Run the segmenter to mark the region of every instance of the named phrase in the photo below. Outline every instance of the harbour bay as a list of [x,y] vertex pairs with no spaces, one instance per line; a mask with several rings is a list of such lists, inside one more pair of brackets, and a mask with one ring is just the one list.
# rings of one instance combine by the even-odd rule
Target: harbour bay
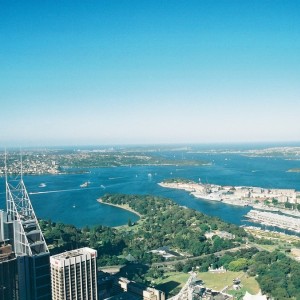
[[[197,199],[182,190],[171,190],[160,187],[157,183],[169,178],[184,178],[198,181],[222,185],[243,186],[257,186],[267,188],[288,188],[300,190],[300,173],[287,171],[293,168],[300,168],[300,160],[288,160],[283,157],[255,157],[245,156],[239,153],[196,153],[185,151],[161,152],[161,154],[170,157],[179,156],[183,159],[196,159],[207,161],[209,165],[199,166],[134,166],[103,168],[90,168],[87,173],[73,174],[24,176],[24,180],[38,218],[50,219],[54,221],[72,224],[81,227],[86,225],[91,226],[98,224],[109,226],[119,226],[127,223],[129,218],[133,222],[139,219],[136,215],[118,208],[98,203],[97,199],[106,193],[145,194],[150,194],[169,198],[181,205],[195,209],[209,215],[218,217],[228,222],[239,225],[247,224],[244,220],[244,216],[251,208],[228,205],[213,201]],[[0,207],[5,209],[5,189],[3,176],[0,180],[1,191],[0,196]],[[90,182],[88,186],[83,188],[79,187],[85,182]],[[45,183],[45,187],[40,187],[41,183]]]

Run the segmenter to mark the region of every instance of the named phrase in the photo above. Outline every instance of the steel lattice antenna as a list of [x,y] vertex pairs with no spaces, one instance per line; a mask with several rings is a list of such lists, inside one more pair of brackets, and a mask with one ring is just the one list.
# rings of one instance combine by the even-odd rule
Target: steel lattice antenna
[[14,250],[17,255],[36,255],[49,252],[48,248],[41,230],[24,183],[23,178],[22,156],[21,159],[21,175],[20,180],[15,186],[8,182],[7,165],[7,156],[5,152],[5,167],[6,189],[6,204],[8,217],[14,224]]

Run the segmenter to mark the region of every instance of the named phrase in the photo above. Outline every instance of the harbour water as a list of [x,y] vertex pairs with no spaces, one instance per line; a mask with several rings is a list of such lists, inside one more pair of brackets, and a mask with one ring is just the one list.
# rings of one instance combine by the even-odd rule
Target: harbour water
[[[244,216],[251,208],[234,206],[213,201],[197,199],[182,190],[173,190],[160,187],[157,183],[169,178],[185,178],[204,183],[212,183],[220,185],[247,186],[257,186],[267,188],[290,188],[300,191],[300,173],[286,171],[292,168],[300,168],[300,160],[288,160],[284,157],[250,157],[239,154],[219,153],[195,153],[182,150],[174,152],[163,152],[159,155],[171,157],[179,156],[184,159],[200,159],[211,164],[203,166],[146,166],[99,168],[91,168],[87,173],[79,174],[44,175],[34,176],[24,176],[24,181],[36,213],[39,218],[50,219],[54,221],[72,224],[81,227],[86,225],[91,226],[99,224],[110,226],[119,226],[127,223],[129,218],[133,222],[139,219],[136,215],[122,209],[98,203],[97,199],[106,193],[149,194],[161,196],[169,198],[181,205],[195,209],[209,215],[218,217],[228,222],[239,225],[248,224],[245,220]],[[5,209],[5,187],[3,176],[0,180],[0,208]],[[80,187],[84,182],[89,182],[88,186]]]

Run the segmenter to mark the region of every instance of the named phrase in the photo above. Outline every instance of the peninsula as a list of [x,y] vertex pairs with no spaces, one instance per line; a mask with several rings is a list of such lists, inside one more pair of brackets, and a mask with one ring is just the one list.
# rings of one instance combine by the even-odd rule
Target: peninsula
[[96,200],[98,201],[98,202],[105,205],[108,205],[116,207],[130,212],[134,214],[135,214],[141,218],[143,216],[135,210],[134,210],[127,204],[115,204],[107,202],[105,202],[101,199],[103,198],[100,198]]
[[181,189],[190,192],[190,194],[198,198],[215,201],[220,201],[227,204],[243,206],[252,206],[256,208],[267,209],[266,204],[281,204],[289,203],[293,205],[300,203],[300,193],[293,189],[272,189],[257,187],[235,186],[224,186],[213,184],[207,184],[197,183],[193,181],[184,179],[170,179],[159,183],[159,185],[166,188]]
[[[185,179],[170,179],[159,183],[159,185],[166,188],[181,189],[186,191],[197,198],[221,202],[232,205],[245,206],[250,206],[255,208],[244,216],[252,222],[270,226],[274,226],[279,228],[286,229],[299,233],[300,231],[300,193],[293,189],[272,189],[257,187],[233,186],[223,186],[212,184],[204,184]],[[292,215],[289,217],[285,215]]]
[[22,156],[22,166],[23,174],[32,175],[51,174],[74,173],[88,173],[90,168],[132,166],[197,166],[208,165],[211,163],[197,159],[182,159],[178,154],[178,158],[163,156],[160,153],[168,152],[168,148],[159,150],[134,148],[103,148],[82,149],[45,149],[41,150],[37,149],[23,151],[21,155],[18,151],[12,151],[5,157],[5,153],[0,151],[0,176],[4,176],[5,172],[5,159],[7,160],[7,175],[18,174],[21,167],[21,156]]

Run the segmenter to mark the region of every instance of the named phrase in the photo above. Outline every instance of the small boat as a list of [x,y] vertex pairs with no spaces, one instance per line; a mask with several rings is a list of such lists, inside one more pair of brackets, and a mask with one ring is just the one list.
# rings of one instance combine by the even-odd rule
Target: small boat
[[41,187],[46,187],[46,184],[44,183],[42,183],[38,186]]
[[105,186],[103,185],[99,186],[103,189],[105,189]]
[[72,207],[75,208],[76,208],[76,205],[74,203]]
[[90,182],[86,181],[88,182],[85,182],[79,186],[82,188],[84,188],[89,186]]

